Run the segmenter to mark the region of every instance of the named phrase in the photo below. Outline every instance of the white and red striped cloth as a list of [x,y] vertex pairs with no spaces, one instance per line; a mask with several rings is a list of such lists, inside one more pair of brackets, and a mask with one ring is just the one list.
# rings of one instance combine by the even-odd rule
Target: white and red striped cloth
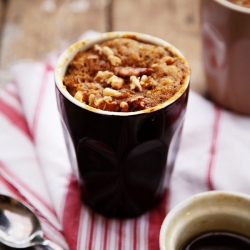
[[225,111],[191,91],[181,145],[171,182],[169,191],[160,205],[155,209],[136,219],[122,220],[107,219],[92,212],[85,206],[81,202],[76,180],[72,174],[70,163],[68,157],[56,104],[53,76],[53,68],[55,61],[55,56],[45,62],[21,62],[14,66],[12,70],[14,81],[5,85],[0,91],[0,193],[12,196],[31,206],[40,218],[45,237],[61,245],[64,249],[95,250],[159,250],[158,238],[161,224],[168,211],[186,198],[196,193],[214,189],[231,190],[250,194],[250,117],[245,117]]

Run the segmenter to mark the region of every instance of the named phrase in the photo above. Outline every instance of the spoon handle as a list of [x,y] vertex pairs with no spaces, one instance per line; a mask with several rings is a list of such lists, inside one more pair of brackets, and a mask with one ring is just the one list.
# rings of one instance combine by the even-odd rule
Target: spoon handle
[[45,240],[43,244],[45,246],[52,250],[64,250],[62,247],[53,242],[49,240]]

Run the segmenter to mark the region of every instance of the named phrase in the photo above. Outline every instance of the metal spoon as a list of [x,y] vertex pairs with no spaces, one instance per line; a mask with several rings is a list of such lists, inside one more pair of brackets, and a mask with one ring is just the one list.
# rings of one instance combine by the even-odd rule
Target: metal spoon
[[37,245],[45,246],[53,250],[64,250],[59,246],[51,241],[43,239],[43,232],[39,221],[37,217],[29,208],[19,201],[13,198],[4,195],[0,195],[0,241],[7,246],[15,248],[25,248]]

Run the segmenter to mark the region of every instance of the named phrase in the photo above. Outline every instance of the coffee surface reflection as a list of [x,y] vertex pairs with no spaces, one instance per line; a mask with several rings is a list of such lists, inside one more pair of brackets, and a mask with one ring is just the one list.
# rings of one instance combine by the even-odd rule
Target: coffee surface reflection
[[250,249],[250,239],[249,239],[245,237],[234,233],[224,232],[210,232],[212,233],[207,233],[200,236],[194,239],[183,247],[182,246],[181,250],[245,250]]

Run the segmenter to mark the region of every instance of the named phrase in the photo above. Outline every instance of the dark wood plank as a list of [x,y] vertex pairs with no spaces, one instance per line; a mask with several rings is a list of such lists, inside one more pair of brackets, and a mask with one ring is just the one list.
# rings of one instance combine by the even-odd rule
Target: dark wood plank
[[47,54],[56,49],[64,49],[70,44],[77,40],[80,35],[87,30],[92,29],[101,32],[105,31],[106,27],[105,23],[106,21],[105,6],[95,4],[90,1],[82,1],[91,3],[88,6],[84,5],[78,5],[81,1],[75,0],[71,1],[67,0],[17,0],[9,0],[9,7],[6,16],[6,20],[3,32],[2,43],[1,69],[6,70],[14,63],[21,59],[28,58],[36,60],[41,60],[45,58]]
[[0,0],[0,58],[1,56],[1,50],[3,35],[3,30],[6,17],[7,8],[8,4],[8,0]]
[[113,30],[124,30],[141,32],[157,36],[166,40],[178,48],[187,58],[192,68],[192,75],[191,88],[200,93],[204,93],[205,91],[204,75],[201,57],[201,45],[199,19],[199,0],[159,0],[155,1],[151,0],[114,0],[113,19],[114,25]]

